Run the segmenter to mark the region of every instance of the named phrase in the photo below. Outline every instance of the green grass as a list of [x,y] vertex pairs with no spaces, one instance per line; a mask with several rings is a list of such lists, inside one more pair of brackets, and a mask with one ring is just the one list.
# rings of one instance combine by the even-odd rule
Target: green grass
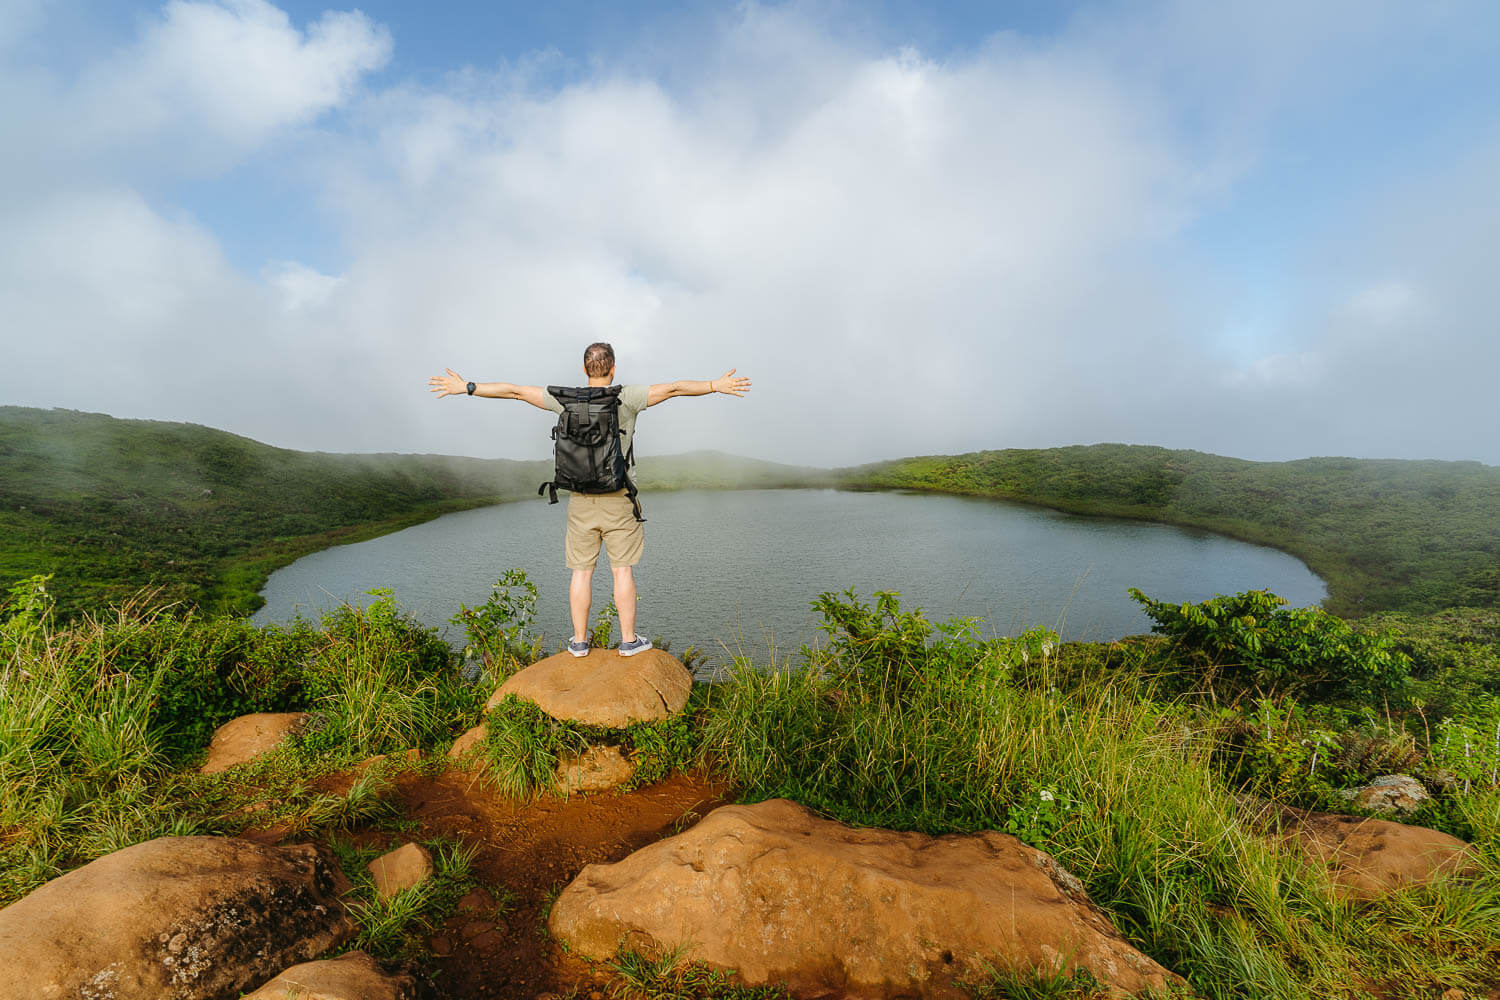
[[362,950],[377,957],[390,960],[419,961],[431,955],[425,937],[436,931],[455,910],[461,897],[480,884],[472,867],[478,846],[465,844],[457,839],[438,839],[420,841],[433,857],[433,873],[423,881],[384,899],[377,896],[368,863],[400,843],[388,842],[384,848],[360,847],[338,839],[332,843],[341,867],[353,883],[353,892],[344,899],[359,930],[357,935],[344,950]]
[[487,734],[481,753],[487,777],[502,794],[515,797],[529,797],[554,791],[554,772],[563,758],[580,755],[591,745],[617,745],[637,763],[637,770],[628,787],[654,782],[690,764],[698,756],[698,734],[693,724],[706,693],[697,690],[684,713],[670,719],[635,724],[622,731],[553,719],[534,704],[509,694],[486,716]]
[[1282,549],[1304,560],[1330,587],[1325,609],[1350,617],[1390,610],[1429,612],[1456,606],[1500,607],[1500,469],[1480,463],[1312,458],[1287,462],[1256,462],[1156,447],[1103,444],[1035,450],[986,451],[961,455],[917,457],[840,470],[840,484],[853,488],[925,490],[1011,499],[1084,514],[1137,518],[1195,527]]
[[[1259,697],[1228,699],[1183,681],[1201,667],[1169,638],[1060,646],[1047,631],[984,639],[978,621],[932,624],[885,594],[866,605],[851,593],[819,598],[828,641],[791,659],[739,664],[728,679],[696,690],[688,712],[672,722],[616,734],[654,776],[696,764],[734,781],[747,801],[783,795],[845,822],[936,834],[1001,829],[1049,853],[1074,874],[1132,943],[1211,998],[1430,997],[1450,988],[1481,992],[1500,976],[1500,790],[1487,764],[1441,794],[1421,820],[1471,841],[1479,874],[1355,903],[1334,894],[1327,875],[1250,825],[1236,794],[1249,789],[1293,802],[1351,781],[1354,756],[1372,766],[1398,751],[1456,768],[1443,734],[1495,724],[1487,715],[1424,719],[1411,702],[1325,704]],[[373,754],[444,746],[479,719],[486,688],[463,684],[457,655],[382,594],[368,609],[346,608],[287,630],[139,606],[57,623],[37,587],[19,587],[0,618],[0,902],[9,902],[54,875],[121,847],[167,833],[230,833],[267,823],[341,843],[347,873],[360,880],[366,852],[338,833],[402,829],[390,783],[403,758],[369,770],[341,795],[318,790],[317,778]],[[438,845],[440,879],[385,903],[360,894],[361,946],[390,957],[420,957],[423,939],[472,882],[472,856],[453,842]],[[512,795],[536,792],[560,755],[601,734],[551,721],[511,700],[489,714],[491,767],[513,767]],[[214,719],[266,708],[314,711],[317,721],[273,753],[216,777],[195,774]],[[629,954],[615,960],[616,995],[751,996],[719,973]],[[1461,651],[1495,638],[1484,620],[1469,620],[1463,643],[1443,645],[1433,633],[1405,638],[1432,697],[1444,677],[1470,683]],[[1087,997],[1090,986],[1054,970],[1005,970],[971,986],[980,997]],[[517,650],[525,637],[506,630],[525,606],[502,593],[478,613]],[[1324,736],[1347,731],[1366,741],[1341,762]]]

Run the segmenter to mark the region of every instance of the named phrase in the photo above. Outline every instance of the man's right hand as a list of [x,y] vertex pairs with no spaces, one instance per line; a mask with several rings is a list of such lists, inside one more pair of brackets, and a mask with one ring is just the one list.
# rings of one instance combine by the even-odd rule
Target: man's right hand
[[436,394],[439,399],[451,395],[462,395],[467,394],[467,381],[451,369],[445,369],[447,375],[435,376],[429,379],[430,391]]

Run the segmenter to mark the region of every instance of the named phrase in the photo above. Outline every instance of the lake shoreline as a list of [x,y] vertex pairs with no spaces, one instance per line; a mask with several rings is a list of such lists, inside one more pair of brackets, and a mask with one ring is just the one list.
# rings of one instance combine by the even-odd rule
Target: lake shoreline
[[[1150,625],[1126,596],[1131,585],[1173,600],[1201,600],[1222,592],[1270,588],[1298,606],[1318,606],[1327,588],[1304,564],[1278,549],[1226,537],[1201,528],[1126,518],[1098,518],[1005,499],[902,490],[814,489],[656,491],[646,498],[648,553],[637,574],[645,630],[733,656],[762,646],[786,652],[816,638],[810,604],[822,592],[894,590],[938,620],[973,616],[1001,634],[1042,625],[1079,640],[1110,640],[1146,631]],[[539,503],[479,508],[366,543],[363,549],[325,549],[272,574],[256,622],[289,621],[298,613],[313,614],[337,601],[367,602],[370,588],[391,586],[429,625],[445,627],[448,619],[430,610],[481,603],[502,570],[524,568],[542,590],[541,620],[548,635],[567,627],[566,580],[558,549],[564,525],[560,509]],[[700,555],[719,552],[736,554],[732,566],[711,572]],[[594,613],[608,600],[607,577],[596,577]]]

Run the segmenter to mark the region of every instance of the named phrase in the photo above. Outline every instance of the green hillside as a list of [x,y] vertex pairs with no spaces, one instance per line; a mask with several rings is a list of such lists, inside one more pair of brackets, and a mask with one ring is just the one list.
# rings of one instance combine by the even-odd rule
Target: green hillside
[[1500,469],[1480,463],[1316,458],[1287,462],[1255,462],[1156,447],[1105,444],[1036,450],[987,451],[954,456],[915,457],[839,471],[842,485],[857,488],[904,488],[1007,498],[1076,512],[1148,519],[1202,528],[1278,548],[1298,556],[1330,584],[1325,608],[1347,616],[1387,610],[1430,611],[1453,606],[1500,607]]
[[190,601],[215,609],[250,610],[260,602],[256,594],[268,572],[306,552],[379,533],[441,514],[518,495],[541,479],[542,464],[408,455],[343,455],[296,452],[198,425],[121,419],[73,411],[0,406],[0,586],[37,573],[54,573],[53,587],[63,612],[102,607],[150,585],[161,587],[164,599]]

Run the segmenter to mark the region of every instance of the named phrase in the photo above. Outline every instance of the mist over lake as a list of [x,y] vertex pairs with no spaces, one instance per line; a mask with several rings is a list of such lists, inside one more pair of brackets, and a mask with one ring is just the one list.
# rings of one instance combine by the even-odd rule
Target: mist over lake
[[[1326,594],[1323,583],[1292,555],[1199,531],[1158,524],[1085,517],[998,501],[936,495],[789,490],[661,492],[644,496],[647,542],[645,561],[637,568],[642,630],[668,638],[679,653],[691,644],[723,657],[723,650],[764,655],[769,643],[785,654],[818,636],[810,603],[819,593],[852,588],[866,600],[874,590],[899,590],[904,608],[921,607],[932,620],[971,615],[985,619],[987,632],[1009,634],[1034,626],[1052,627],[1068,640],[1107,640],[1149,630],[1149,622],[1125,592],[1132,585],[1161,600],[1192,601],[1253,588],[1270,588],[1296,606],[1316,605]],[[565,511],[537,499],[452,514],[384,537],[317,552],[271,574],[256,622],[289,621],[299,613],[310,617],[341,602],[368,603],[367,589],[390,586],[405,610],[462,638],[447,622],[461,603],[481,604],[503,570],[524,568],[541,590],[536,625],[552,644],[570,631],[566,595],[569,571],[561,564]],[[595,572],[595,616],[609,598],[609,574],[602,564]]]

